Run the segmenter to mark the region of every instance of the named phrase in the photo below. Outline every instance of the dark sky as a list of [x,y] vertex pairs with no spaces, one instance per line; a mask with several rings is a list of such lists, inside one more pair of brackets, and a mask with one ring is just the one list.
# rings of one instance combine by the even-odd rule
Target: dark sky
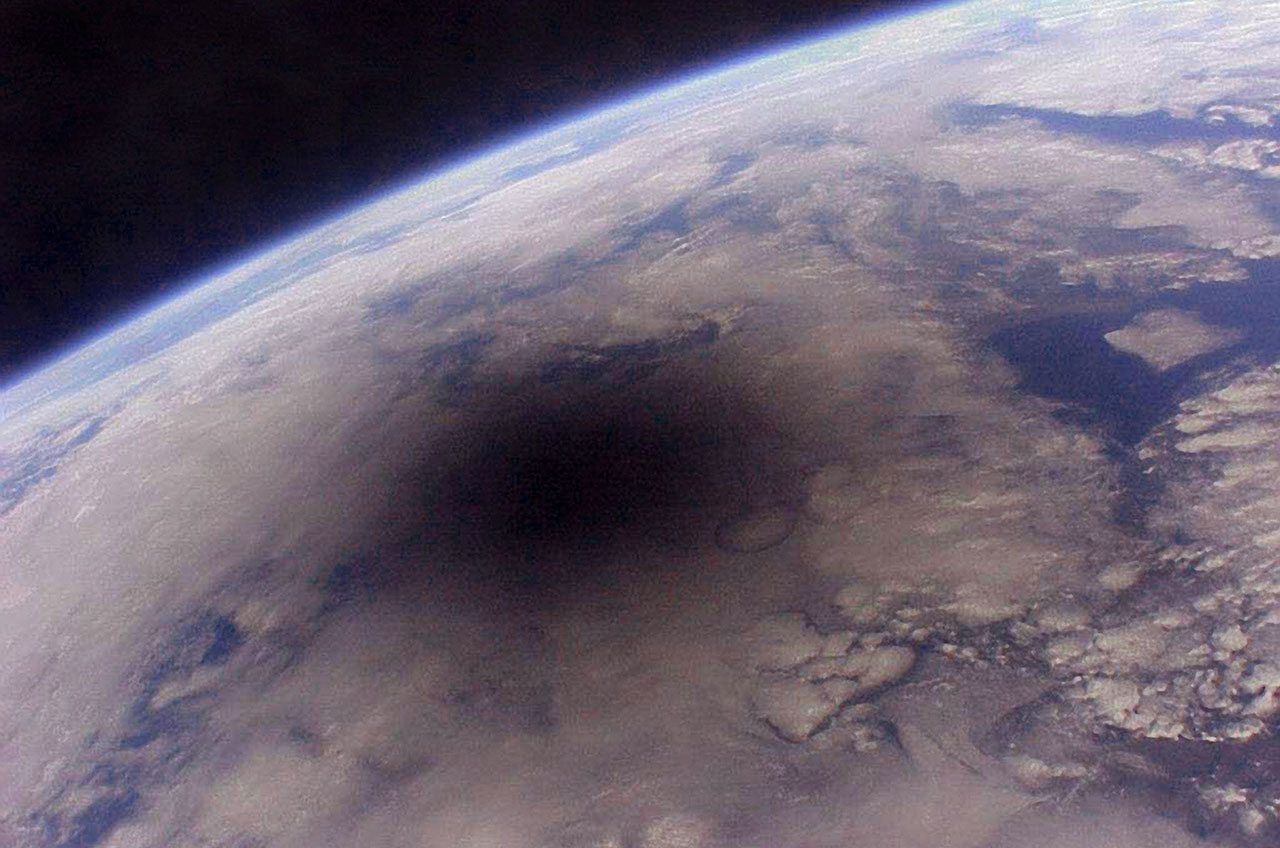
[[721,0],[715,3],[666,0],[439,0],[417,3],[370,0],[194,0],[190,2],[9,0],[0,12],[0,383],[206,267],[227,261],[322,215],[475,147],[578,107],[781,40],[874,16],[905,3],[889,0]]

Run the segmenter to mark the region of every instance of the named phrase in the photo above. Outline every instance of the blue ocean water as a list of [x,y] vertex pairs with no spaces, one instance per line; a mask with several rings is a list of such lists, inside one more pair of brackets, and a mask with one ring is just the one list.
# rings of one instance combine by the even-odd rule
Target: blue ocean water
[[[989,338],[990,345],[1019,370],[1021,389],[1067,404],[1060,417],[1104,433],[1120,447],[1132,447],[1169,414],[1205,373],[1236,361],[1251,365],[1280,362],[1280,258],[1242,262],[1250,276],[1246,283],[1200,283],[1183,290],[1167,292],[1154,299],[1102,312],[1084,312],[1055,316],[1001,329]],[[1137,356],[1112,347],[1103,336],[1130,323],[1138,312],[1161,308],[1174,308],[1196,313],[1207,324],[1239,330],[1240,342],[1202,355],[1162,372]]]

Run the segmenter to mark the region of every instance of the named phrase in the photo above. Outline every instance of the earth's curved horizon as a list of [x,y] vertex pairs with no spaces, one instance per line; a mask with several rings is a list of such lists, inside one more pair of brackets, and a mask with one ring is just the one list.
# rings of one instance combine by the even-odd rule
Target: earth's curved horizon
[[219,272],[0,390],[0,844],[20,846],[426,846],[430,848],[1122,848],[1273,845],[1280,836],[1280,477],[1280,98],[1279,2],[969,2],[919,9],[673,82],[473,156]]

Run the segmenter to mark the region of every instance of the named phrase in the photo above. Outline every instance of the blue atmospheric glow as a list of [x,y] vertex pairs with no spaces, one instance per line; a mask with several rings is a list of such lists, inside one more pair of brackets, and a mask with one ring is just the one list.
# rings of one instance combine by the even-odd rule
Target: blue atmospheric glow
[[[923,12],[966,3],[949,0],[945,2],[923,3],[836,25],[821,32],[780,39],[724,61],[694,69],[666,80],[632,90],[624,95],[574,110],[531,128],[516,131],[415,174],[373,195],[367,195],[294,228],[286,235],[245,251],[191,276],[176,292],[137,307],[109,324],[69,344],[36,365],[0,384],[0,421],[60,389],[48,381],[65,379],[59,372],[75,358],[111,344],[115,335],[126,333],[134,324],[176,307],[215,280],[301,240],[360,211],[480,165],[501,154],[510,154],[586,124],[619,121],[661,104],[678,102],[764,63],[794,61],[807,52],[834,45],[841,40]],[[45,385],[39,389],[22,385],[37,378]],[[14,396],[19,388],[31,388],[24,400]],[[1011,5],[996,4],[1006,14]],[[135,361],[144,361],[154,350]]]

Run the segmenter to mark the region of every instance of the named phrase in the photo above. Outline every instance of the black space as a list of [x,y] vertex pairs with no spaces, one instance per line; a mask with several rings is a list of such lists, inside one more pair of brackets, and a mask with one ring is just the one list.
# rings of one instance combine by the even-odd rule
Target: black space
[[571,110],[782,40],[873,16],[905,4],[898,0],[737,0],[700,4],[652,0],[447,0],[419,4],[314,0],[79,3],[66,0],[20,0],[0,9],[0,382],[206,268],[229,261],[316,218],[476,148]]

